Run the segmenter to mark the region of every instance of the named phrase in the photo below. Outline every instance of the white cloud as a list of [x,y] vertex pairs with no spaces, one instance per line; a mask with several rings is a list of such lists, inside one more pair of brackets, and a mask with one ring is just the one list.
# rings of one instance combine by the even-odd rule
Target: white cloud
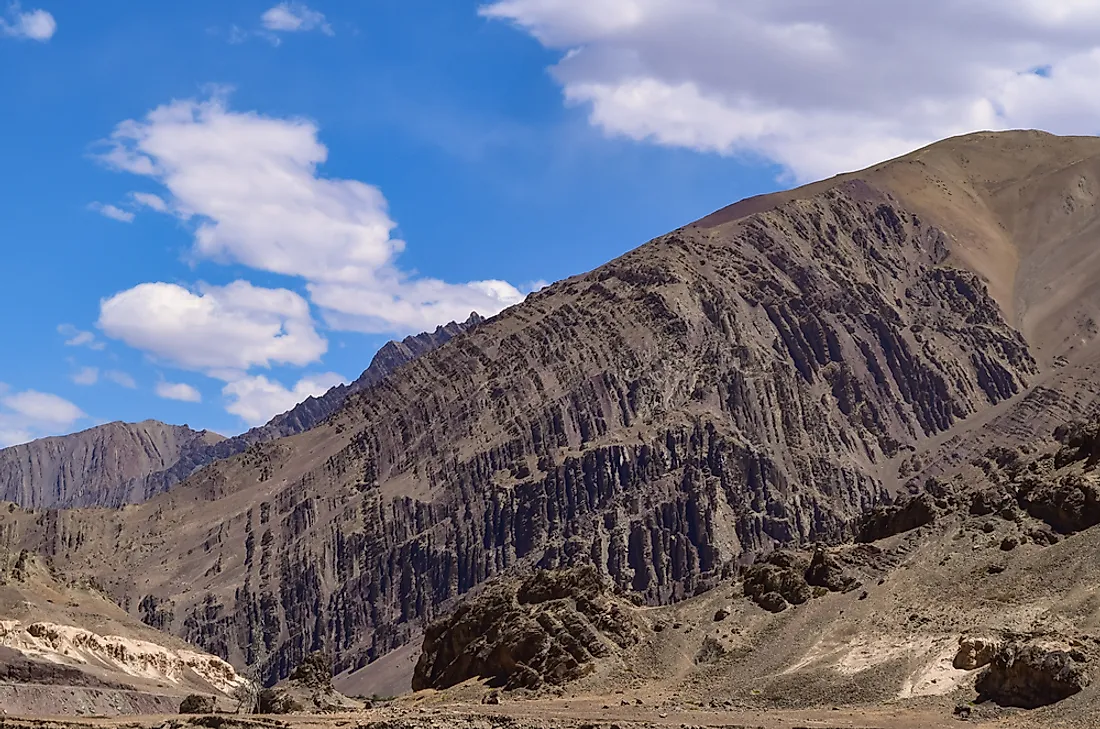
[[57,327],[58,333],[65,337],[65,346],[78,347],[84,346],[97,351],[105,349],[105,344],[97,339],[93,332],[80,330],[71,324],[62,324]]
[[99,213],[105,217],[118,221],[128,223],[132,222],[135,217],[135,213],[121,209],[114,205],[110,204],[103,204],[98,202],[94,202],[89,205],[89,209]]
[[243,371],[255,366],[267,367],[276,364],[304,365],[317,361],[327,349],[327,342],[315,330],[307,301],[290,290],[258,288],[242,280],[223,287],[201,285],[194,291],[169,283],[146,283],[102,300],[98,326],[109,336],[162,360],[187,369],[207,371],[229,369]]
[[331,25],[326,22],[324,14],[314,10],[299,2],[282,2],[264,12],[261,18],[262,26],[269,31],[278,32],[300,32],[314,30],[319,30],[327,35],[335,35]]
[[56,395],[30,390],[12,393],[6,385],[0,384],[0,447],[7,447],[45,436],[67,431],[77,422],[87,417],[83,411],[72,403]]
[[567,102],[587,108],[591,123],[610,135],[712,153],[758,155],[778,163],[803,180],[862,167],[949,135],[988,128],[1041,128],[1058,133],[1096,134],[1100,129],[1100,97],[1091,91],[1100,72],[1100,4],[1084,0],[931,0],[919,4],[862,0],[840,3],[809,3],[798,0],[750,0],[739,4],[714,0],[498,0],[481,7],[482,16],[511,21],[563,56],[553,70]]
[[0,35],[28,39],[43,42],[48,41],[56,31],[57,25],[53,16],[45,10],[35,9],[23,12],[18,3],[11,3],[5,13],[0,13]]
[[411,276],[397,268],[396,259],[406,244],[390,236],[396,225],[389,216],[387,201],[378,188],[356,180],[325,178],[317,169],[327,159],[328,149],[319,141],[317,126],[305,119],[283,119],[230,111],[222,94],[204,101],[177,101],[157,108],[142,119],[123,122],[115,130],[101,159],[114,168],[150,178],[163,185],[163,210],[190,221],[195,227],[193,252],[197,257],[244,264],[250,268],[307,279],[314,299],[331,325],[360,331],[406,333],[441,324],[475,310],[488,317],[523,299],[523,294],[506,282],[488,281],[453,284]]
[[183,383],[170,383],[165,381],[157,382],[155,389],[157,396],[166,399],[194,403],[198,403],[202,401],[201,393],[195,388],[190,385]]
[[82,367],[71,376],[72,381],[76,384],[84,386],[88,386],[96,384],[99,379],[99,370],[95,367]]
[[474,310],[483,315],[495,313],[524,299],[524,295],[512,285],[502,281],[485,281],[457,285],[431,279],[417,279],[412,281],[394,281],[385,286],[369,289],[353,284],[331,283],[316,283],[309,286],[312,300],[325,311],[326,322],[334,328],[372,333],[390,331],[395,328],[418,332],[432,329],[442,323],[465,320]]
[[148,208],[157,212],[167,212],[168,208],[167,203],[159,196],[151,193],[133,192],[131,197],[135,204]]
[[125,372],[117,370],[108,370],[103,373],[103,378],[115,384],[127,389],[137,389],[137,384],[132,376]]
[[292,389],[288,389],[278,382],[263,376],[247,377],[228,383],[223,389],[223,394],[228,400],[227,411],[238,416],[250,426],[262,425],[276,415],[286,412],[309,397],[322,395],[333,387],[347,382],[342,376],[334,373],[325,373],[303,377]]

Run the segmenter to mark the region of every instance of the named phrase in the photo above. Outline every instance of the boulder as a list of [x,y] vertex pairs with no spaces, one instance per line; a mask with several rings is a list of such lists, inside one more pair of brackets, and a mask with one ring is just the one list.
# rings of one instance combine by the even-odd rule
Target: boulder
[[287,689],[281,687],[263,688],[257,696],[257,713],[266,715],[298,713],[304,711],[305,707],[291,695]]
[[215,712],[216,704],[215,697],[208,695],[194,694],[190,694],[183,699],[180,706],[179,714],[210,714]]
[[538,571],[520,582],[505,580],[464,602],[453,613],[430,626],[425,632],[421,655],[414,670],[412,689],[446,688],[473,678],[489,679],[507,690],[519,688],[536,689],[546,685],[562,685],[589,673],[597,659],[609,657],[618,650],[636,644],[645,628],[629,604],[613,595],[593,565],[584,565],[560,571]]
[[999,705],[1024,708],[1035,708],[1055,703],[1078,693],[1090,683],[1085,656],[1064,646],[1013,642],[1002,646],[995,652],[989,665],[975,684],[981,700],[989,700]]
[[757,604],[764,609],[774,613],[780,613],[787,609],[789,605],[785,598],[779,592],[769,592],[760,596],[757,600]]

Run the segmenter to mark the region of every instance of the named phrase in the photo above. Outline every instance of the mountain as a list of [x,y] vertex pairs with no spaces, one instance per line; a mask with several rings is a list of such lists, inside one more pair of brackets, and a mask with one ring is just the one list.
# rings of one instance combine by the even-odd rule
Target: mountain
[[118,506],[127,503],[139,503],[167,490],[207,464],[245,452],[252,446],[311,430],[337,410],[349,396],[377,384],[404,365],[444,344],[454,337],[479,325],[485,319],[475,312],[464,322],[451,322],[432,331],[409,336],[400,341],[390,341],[376,353],[367,369],[352,383],[334,387],[320,397],[310,397],[287,412],[276,416],[266,424],[234,437],[211,444],[206,448],[192,451],[168,468],[131,481],[122,486],[114,499],[74,505]]
[[251,446],[309,430],[333,413],[349,395],[376,384],[405,364],[479,324],[484,319],[474,312],[465,322],[448,324],[435,330],[384,344],[362,375],[352,383],[335,387],[320,397],[311,397],[268,423],[231,438],[151,421],[135,424],[113,423],[72,435],[39,440],[32,443],[0,450],[0,499],[28,508],[75,507],[100,506],[113,507],[142,502],[164,491],[206,465],[246,451]]
[[195,431],[185,426],[174,426],[150,420],[135,424],[113,422],[68,436],[47,438],[0,450],[0,499],[33,508],[49,508],[71,504],[94,504],[112,500],[116,488],[120,484],[166,468],[223,440],[222,436],[206,431]]
[[94,575],[130,613],[239,664],[262,663],[270,680],[283,677],[310,652],[323,647],[335,654],[337,670],[355,669],[417,639],[424,625],[495,577],[589,562],[620,591],[647,605],[668,605],[703,594],[775,550],[861,539],[865,516],[934,477],[957,473],[992,447],[1031,447],[1063,423],[1100,405],[1095,313],[1100,309],[1100,254],[1092,243],[1100,218],[1100,140],[1011,131],[954,138],[888,163],[784,193],[744,201],[644,245],[590,273],[559,282],[344,399],[334,414],[304,433],[264,443],[213,464],[145,503],[121,510],[11,511],[0,522],[15,544],[53,558],[61,571]]

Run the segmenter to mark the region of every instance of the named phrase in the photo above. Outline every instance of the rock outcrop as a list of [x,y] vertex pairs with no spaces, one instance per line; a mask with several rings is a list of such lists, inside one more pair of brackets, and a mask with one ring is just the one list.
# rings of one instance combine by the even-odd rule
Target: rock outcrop
[[538,571],[521,582],[509,581],[488,587],[484,593],[462,603],[452,614],[427,628],[413,679],[413,690],[450,687],[472,678],[484,679],[506,689],[536,689],[546,685],[561,685],[593,671],[596,661],[637,643],[644,629],[627,603],[613,597],[597,570],[589,566],[554,572]]
[[352,711],[362,709],[363,704],[340,694],[332,685],[332,658],[323,651],[317,651],[307,656],[294,670],[288,678],[275,686],[260,690],[257,695],[256,714],[329,713]]
[[183,715],[192,714],[213,714],[216,708],[216,702],[215,697],[207,695],[195,694],[190,694],[184,698],[180,705],[179,713]]
[[1065,646],[1036,643],[1009,642],[1000,648],[993,656],[988,668],[979,678],[976,685],[980,700],[990,700],[1001,705],[1031,709],[1055,703],[1076,694],[1089,685],[1090,681],[1086,657],[1081,651]]

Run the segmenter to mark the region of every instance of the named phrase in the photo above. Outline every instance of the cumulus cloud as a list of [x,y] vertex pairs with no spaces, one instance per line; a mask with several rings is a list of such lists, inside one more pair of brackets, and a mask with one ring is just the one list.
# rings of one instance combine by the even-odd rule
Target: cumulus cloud
[[389,215],[387,202],[379,188],[359,181],[323,177],[317,168],[327,160],[328,149],[319,141],[317,126],[306,119],[286,119],[230,110],[222,93],[209,99],[176,101],[153,110],[143,119],[125,121],[115,129],[100,159],[114,168],[155,180],[163,186],[163,193],[153,198],[132,196],[148,207],[175,215],[193,224],[195,257],[238,263],[259,270],[304,278],[313,297],[330,325],[359,331],[403,333],[441,324],[460,314],[463,318],[473,309],[489,317],[525,298],[517,288],[500,280],[454,283],[418,278],[400,270],[396,260],[406,244],[391,235],[396,225]]
[[167,283],[145,283],[101,301],[98,326],[109,336],[147,353],[157,359],[183,368],[208,372],[226,370],[245,371],[255,366],[268,367],[274,364],[306,365],[318,360],[327,349],[327,341],[316,332],[307,301],[290,290],[260,288],[242,280],[223,287],[200,285],[194,290]]
[[133,221],[135,217],[134,213],[117,207],[111,204],[103,204],[98,202],[94,202],[89,205],[89,209],[99,213],[105,217],[121,222],[129,223]]
[[8,386],[0,383],[0,447],[6,447],[49,435],[67,431],[79,421],[87,418],[86,414],[74,404],[56,395],[32,390],[12,392]]
[[949,135],[982,129],[1036,127],[1063,134],[1100,132],[1100,97],[1090,91],[1100,71],[1100,4],[1075,0],[931,0],[921,3],[892,3],[868,0],[834,3],[808,3],[797,0],[753,0],[735,5],[715,0],[497,0],[481,7],[482,16],[511,22],[563,56],[553,69],[567,103],[587,108],[591,123],[610,135],[712,153],[756,155],[780,164],[801,181],[859,168]]
[[155,390],[156,396],[166,399],[184,402],[195,403],[200,403],[202,400],[202,394],[194,387],[185,383],[173,383],[162,381],[157,383]]
[[70,377],[76,385],[89,386],[96,384],[99,379],[99,369],[95,367],[81,367]]
[[106,344],[98,340],[93,332],[81,330],[71,324],[66,323],[58,326],[56,331],[65,338],[65,345],[72,347],[87,347],[94,350],[103,350]]
[[334,373],[324,373],[304,377],[290,390],[278,382],[263,376],[245,377],[229,383],[223,389],[223,394],[227,399],[227,411],[238,416],[250,426],[262,425],[276,415],[286,412],[309,397],[322,395],[333,387],[347,382],[342,376]]
[[0,12],[0,35],[44,42],[48,41],[56,32],[57,26],[55,19],[49,12],[39,9],[23,11],[18,3],[11,3],[6,12]]
[[282,2],[264,12],[261,18],[261,23],[266,30],[274,32],[300,32],[318,30],[327,35],[335,35],[331,25],[327,23],[324,14],[312,9],[300,2]]

